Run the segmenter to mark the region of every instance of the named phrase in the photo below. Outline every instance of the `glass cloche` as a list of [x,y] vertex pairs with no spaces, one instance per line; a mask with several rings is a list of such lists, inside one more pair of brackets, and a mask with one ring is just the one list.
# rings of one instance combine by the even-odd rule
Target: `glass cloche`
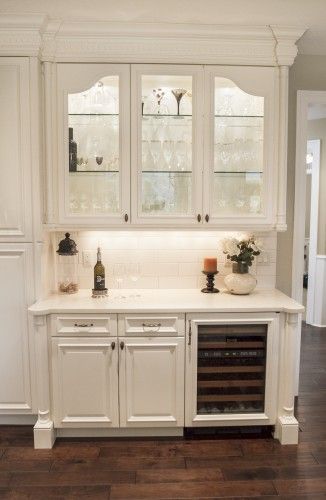
[[78,252],[76,242],[70,238],[70,233],[65,233],[65,238],[60,241],[58,250],[57,251],[57,265],[58,287],[59,293],[69,293],[69,294],[78,292],[79,287],[78,280]]

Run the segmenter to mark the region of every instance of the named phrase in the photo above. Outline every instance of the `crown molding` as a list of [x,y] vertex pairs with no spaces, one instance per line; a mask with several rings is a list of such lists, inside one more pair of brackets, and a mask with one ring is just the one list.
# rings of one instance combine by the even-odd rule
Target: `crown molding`
[[38,56],[42,61],[69,62],[104,62],[164,63],[262,65],[272,66],[292,64],[297,53],[296,41],[301,37],[306,29],[299,27],[261,26],[237,26],[170,23],[123,23],[50,20],[44,14],[18,15],[5,14],[0,17],[0,55],[23,55]]
[[46,25],[47,17],[43,14],[23,14],[19,15],[7,14],[1,14],[0,21],[0,56],[40,56],[40,50],[42,42],[42,32]]
[[276,59],[279,66],[291,66],[298,52],[298,47],[296,43],[302,36],[306,31],[307,27],[276,26],[272,25],[270,27],[272,31],[276,41],[275,52]]

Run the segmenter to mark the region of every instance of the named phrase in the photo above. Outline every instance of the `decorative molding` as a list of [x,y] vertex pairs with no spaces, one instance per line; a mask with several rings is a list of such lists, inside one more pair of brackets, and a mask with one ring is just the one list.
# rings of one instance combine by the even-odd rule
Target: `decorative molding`
[[39,56],[42,43],[42,32],[46,24],[47,18],[45,14],[27,14],[21,15],[5,14],[1,14],[0,25],[0,56]]
[[2,16],[0,23],[0,55],[20,55],[39,56],[42,61],[70,62],[116,62],[218,64],[251,65],[263,65],[272,66],[292,64],[297,53],[296,41],[305,33],[305,28],[297,27],[265,26],[240,26],[169,23],[152,23],[63,21],[59,19],[50,20],[43,14],[22,15],[18,16],[8,14]]
[[271,24],[270,28],[275,38],[276,45],[275,48],[275,53],[277,65],[282,66],[291,66],[298,52],[298,48],[296,42],[300,39],[307,29],[307,27],[278,26],[272,25]]

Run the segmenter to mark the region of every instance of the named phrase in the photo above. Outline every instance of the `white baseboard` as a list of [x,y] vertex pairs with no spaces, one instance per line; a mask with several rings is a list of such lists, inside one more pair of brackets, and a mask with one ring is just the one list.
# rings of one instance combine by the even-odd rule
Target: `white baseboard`
[[37,415],[9,415],[5,414],[7,415],[0,415],[0,425],[29,425],[33,426],[36,423],[37,419]]
[[183,436],[184,428],[132,428],[134,429],[127,428],[107,429],[95,428],[85,429],[56,428],[56,436],[58,437],[166,437],[172,437]]

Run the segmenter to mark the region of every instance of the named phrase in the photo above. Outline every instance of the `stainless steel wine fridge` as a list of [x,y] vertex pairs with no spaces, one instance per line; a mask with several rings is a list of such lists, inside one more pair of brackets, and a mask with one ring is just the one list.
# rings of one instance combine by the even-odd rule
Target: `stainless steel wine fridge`
[[274,423],[277,397],[277,374],[278,316],[273,314],[257,318],[246,317],[221,320],[194,318],[188,319],[188,335],[186,359],[186,384],[188,385],[186,403],[186,425],[235,425],[266,424],[270,425]]

